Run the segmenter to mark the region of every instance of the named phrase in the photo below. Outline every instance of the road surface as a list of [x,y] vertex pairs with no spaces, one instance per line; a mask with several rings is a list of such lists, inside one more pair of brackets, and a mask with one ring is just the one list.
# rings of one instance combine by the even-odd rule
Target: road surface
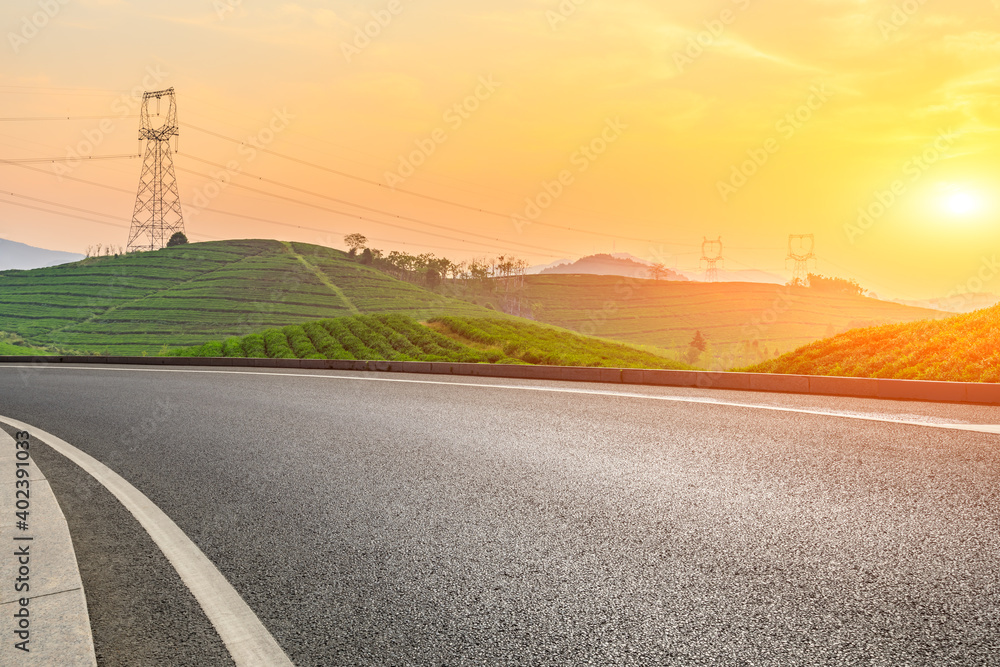
[[[151,499],[202,549],[297,665],[749,664],[989,665],[1000,657],[1000,435],[940,426],[1000,424],[998,408],[686,389],[348,372],[67,367],[31,369],[0,365],[0,413],[58,436],[107,465]],[[191,594],[136,520],[96,481],[58,453],[43,447],[34,454],[60,500],[74,535],[101,664],[232,664],[232,659]]]

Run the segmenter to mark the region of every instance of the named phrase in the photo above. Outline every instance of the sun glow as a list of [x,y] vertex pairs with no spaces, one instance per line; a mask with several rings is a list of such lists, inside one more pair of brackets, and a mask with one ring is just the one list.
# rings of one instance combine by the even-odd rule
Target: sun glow
[[942,201],[942,205],[945,211],[954,216],[966,216],[971,215],[980,211],[982,207],[981,199],[975,194],[971,192],[962,190],[957,190],[949,192],[945,195]]

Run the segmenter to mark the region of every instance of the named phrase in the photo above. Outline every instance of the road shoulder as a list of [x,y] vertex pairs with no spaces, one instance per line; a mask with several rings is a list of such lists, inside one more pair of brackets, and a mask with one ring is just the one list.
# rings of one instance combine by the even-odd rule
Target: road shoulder
[[[62,667],[90,666],[97,665],[85,592],[68,524],[49,482],[34,457],[34,447],[38,442],[29,440],[31,457],[21,461],[28,474],[19,481],[28,481],[19,490],[16,486],[17,451],[13,434],[0,430],[0,506],[4,513],[0,523],[0,541],[5,556],[0,560],[0,613],[9,627],[0,650],[2,664],[55,665]],[[16,503],[20,499],[27,508],[25,526],[19,528]],[[17,586],[27,588],[18,592]]]

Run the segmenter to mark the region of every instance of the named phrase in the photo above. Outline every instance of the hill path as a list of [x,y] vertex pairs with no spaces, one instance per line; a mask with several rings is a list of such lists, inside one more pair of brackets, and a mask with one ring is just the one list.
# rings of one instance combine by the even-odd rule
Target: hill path
[[282,245],[286,248],[287,252],[297,259],[309,270],[343,302],[351,311],[355,315],[362,313],[352,302],[342,290],[334,283],[330,279],[320,268],[312,264],[303,256],[295,251],[290,242],[282,241]]

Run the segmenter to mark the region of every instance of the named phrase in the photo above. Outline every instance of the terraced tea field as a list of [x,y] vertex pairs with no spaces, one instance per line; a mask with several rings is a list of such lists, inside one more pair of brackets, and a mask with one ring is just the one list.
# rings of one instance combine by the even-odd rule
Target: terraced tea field
[[248,240],[191,244],[146,253],[97,258],[46,269],[0,272],[0,331],[18,334],[34,345],[53,345],[93,353],[125,354],[156,353],[164,347],[199,344],[208,339],[243,335],[266,328],[372,311],[404,313],[422,318],[444,315],[488,315],[491,311],[457,299],[442,296],[348,260],[345,253],[324,247],[265,240]]
[[444,317],[435,319],[427,326],[401,314],[378,314],[326,319],[266,330],[260,333],[213,342],[169,352],[171,356],[379,360],[406,361],[444,361],[474,363],[519,363],[576,366],[648,368],[688,368],[682,364],[621,344],[605,341],[530,323],[487,318]]
[[751,372],[781,373],[924,380],[978,382],[1000,382],[1000,305],[990,308],[935,321],[926,321],[853,330],[829,339],[816,342],[770,361],[748,368]]
[[530,303],[532,319],[587,334],[684,353],[697,330],[701,331],[718,357],[728,358],[730,366],[738,364],[747,346],[756,343],[756,350],[789,351],[805,344],[857,327],[944,317],[947,313],[882,301],[872,298],[825,292],[809,288],[753,283],[708,283],[659,281],[610,276],[574,275],[536,275],[526,277],[526,300]]

